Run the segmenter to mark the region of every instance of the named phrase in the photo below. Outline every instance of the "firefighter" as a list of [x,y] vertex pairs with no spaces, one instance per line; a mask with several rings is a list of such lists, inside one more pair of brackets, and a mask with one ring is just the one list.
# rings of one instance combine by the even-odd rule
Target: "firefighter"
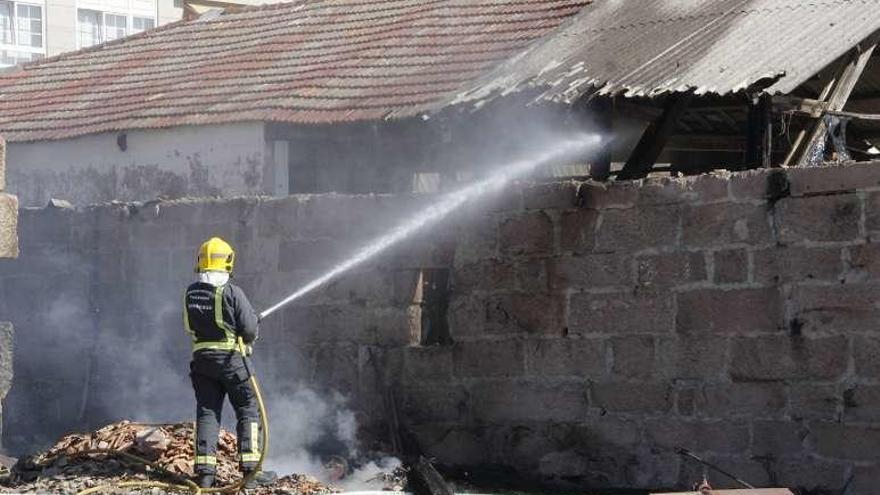
[[[199,487],[206,488],[214,485],[217,459],[216,454],[223,401],[228,394],[237,418],[237,434],[241,468],[246,476],[255,470],[260,457],[260,424],[256,395],[249,382],[250,366],[246,363],[252,345],[258,336],[258,317],[241,288],[229,282],[234,263],[234,251],[230,245],[217,236],[203,243],[198,251],[196,269],[198,280],[187,288],[184,303],[184,325],[193,340],[193,351],[190,374],[197,405],[197,422],[195,436],[195,470]],[[248,488],[256,487],[256,477],[252,476]]]

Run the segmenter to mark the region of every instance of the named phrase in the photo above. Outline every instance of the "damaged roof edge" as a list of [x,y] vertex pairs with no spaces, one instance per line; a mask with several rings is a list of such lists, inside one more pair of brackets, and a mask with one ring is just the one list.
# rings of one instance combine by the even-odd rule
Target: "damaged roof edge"
[[498,67],[472,87],[455,95],[446,104],[484,106],[487,101],[529,89],[544,88],[535,101],[573,102],[587,93],[630,98],[656,98],[676,93],[691,92],[697,95],[727,95],[745,92],[776,94],[790,93],[855,48],[880,33],[880,16],[871,13],[880,10],[880,0],[849,2],[818,1],[807,4],[793,0],[751,0],[746,11],[741,0],[700,0],[683,5],[673,0],[645,0],[636,8],[626,8],[618,2],[596,2],[588,6],[554,33]]

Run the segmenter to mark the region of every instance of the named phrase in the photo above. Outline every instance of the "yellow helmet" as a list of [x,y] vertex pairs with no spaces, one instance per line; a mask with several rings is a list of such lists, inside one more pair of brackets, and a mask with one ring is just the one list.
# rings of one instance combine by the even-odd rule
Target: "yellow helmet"
[[201,273],[211,271],[224,271],[231,274],[234,263],[234,252],[231,246],[219,237],[213,237],[202,244],[198,252],[197,259],[196,272]]

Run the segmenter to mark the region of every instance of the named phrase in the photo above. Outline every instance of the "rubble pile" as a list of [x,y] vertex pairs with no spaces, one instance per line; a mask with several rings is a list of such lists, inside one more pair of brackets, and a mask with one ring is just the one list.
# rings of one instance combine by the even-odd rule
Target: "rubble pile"
[[[0,492],[71,494],[90,487],[116,482],[154,480],[179,484],[183,479],[193,476],[193,423],[153,425],[122,421],[92,432],[67,435],[46,451],[19,460],[4,480]],[[256,495],[274,495],[279,494],[314,495],[336,492],[337,490],[305,475],[291,475],[280,478],[271,485],[250,491]],[[238,466],[235,434],[221,429],[217,454],[217,482],[221,487],[239,482],[241,476]],[[117,493],[147,493],[154,495],[166,493],[157,488],[118,489]],[[153,464],[154,468],[136,460],[132,456],[145,459]],[[119,451],[122,455],[107,453],[108,450]]]

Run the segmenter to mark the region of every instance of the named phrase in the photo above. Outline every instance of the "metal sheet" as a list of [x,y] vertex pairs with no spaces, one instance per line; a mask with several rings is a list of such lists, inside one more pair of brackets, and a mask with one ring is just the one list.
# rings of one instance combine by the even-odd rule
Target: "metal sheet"
[[771,93],[789,93],[880,28],[880,0],[641,0],[634,2],[623,0],[602,0],[588,6],[559,32],[530,48],[526,54],[499,67],[472,89],[459,95],[455,103],[477,102],[527,86],[546,88],[537,99],[571,101],[588,89],[602,87],[602,93],[630,96],[653,96],[664,93],[693,90],[698,94],[726,94],[743,90],[762,80],[776,81],[766,90]]

